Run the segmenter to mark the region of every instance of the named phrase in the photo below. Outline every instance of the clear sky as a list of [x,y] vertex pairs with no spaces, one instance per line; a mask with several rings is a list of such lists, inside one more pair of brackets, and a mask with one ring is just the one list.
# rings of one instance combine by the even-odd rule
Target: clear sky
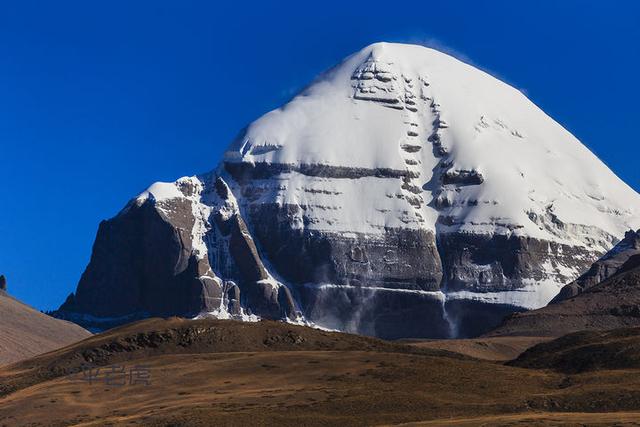
[[10,293],[40,309],[55,309],[74,288],[88,260],[99,222],[116,214],[126,202],[153,182],[213,170],[227,144],[245,124],[281,104],[319,73],[360,48],[377,41],[412,42],[439,48],[485,70],[524,91],[539,106],[578,137],[632,187],[640,189],[638,124],[640,119],[640,1],[532,1],[456,1],[228,2],[223,6],[210,1],[22,1],[0,2],[0,273],[7,275]]

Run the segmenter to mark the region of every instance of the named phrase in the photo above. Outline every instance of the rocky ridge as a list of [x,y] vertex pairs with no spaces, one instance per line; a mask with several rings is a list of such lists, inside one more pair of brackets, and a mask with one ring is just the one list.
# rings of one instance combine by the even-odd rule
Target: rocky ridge
[[624,238],[612,249],[596,262],[592,264],[588,271],[583,274],[573,282],[563,287],[559,293],[551,302],[553,304],[574,297],[609,278],[621,272],[624,268],[628,268],[630,264],[626,264],[631,258],[640,255],[640,231],[629,230],[625,234]]
[[575,281],[565,286],[557,297],[546,307],[539,309],[511,315],[496,329],[488,333],[489,336],[556,336],[581,331],[599,331],[619,328],[640,327],[640,254],[638,250],[639,233],[632,231],[627,232],[624,239],[610,251],[592,265],[590,269]]

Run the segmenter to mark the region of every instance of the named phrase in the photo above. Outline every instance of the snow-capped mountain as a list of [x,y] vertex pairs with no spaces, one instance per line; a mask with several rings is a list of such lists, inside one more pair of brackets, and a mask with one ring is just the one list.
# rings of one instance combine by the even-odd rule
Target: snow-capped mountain
[[156,314],[210,313],[220,317],[284,317],[325,327],[387,337],[472,335],[491,328],[508,312],[541,307],[621,238],[626,230],[640,226],[640,197],[576,139],[517,90],[487,74],[438,51],[414,45],[378,43],[362,49],[322,75],[287,104],[250,124],[231,145],[219,166],[212,173],[154,185],[129,203],[118,216],[101,224],[90,263],[75,294],[62,306],[61,315],[127,318]]

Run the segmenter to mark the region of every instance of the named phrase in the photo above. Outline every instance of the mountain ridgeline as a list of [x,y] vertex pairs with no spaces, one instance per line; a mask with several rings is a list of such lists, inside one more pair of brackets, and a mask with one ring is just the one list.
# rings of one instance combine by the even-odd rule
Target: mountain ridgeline
[[572,283],[567,284],[548,306],[535,310],[511,315],[497,328],[487,335],[496,336],[556,336],[586,330],[608,330],[617,328],[640,327],[640,229],[638,232],[628,231],[623,240],[596,262],[582,275]]
[[517,90],[479,70],[442,53],[420,46],[380,43],[362,49],[322,75],[288,103],[247,126],[231,144],[218,166],[208,174],[181,178],[172,183],[157,183],[130,201],[118,215],[100,224],[90,261],[75,291],[56,314],[88,326],[105,327],[148,316],[206,316],[252,320],[259,318],[280,319],[385,338],[420,337],[438,338],[479,335],[497,325],[506,314],[543,307],[567,284],[573,282],[629,230],[640,227],[640,197],[575,138]]

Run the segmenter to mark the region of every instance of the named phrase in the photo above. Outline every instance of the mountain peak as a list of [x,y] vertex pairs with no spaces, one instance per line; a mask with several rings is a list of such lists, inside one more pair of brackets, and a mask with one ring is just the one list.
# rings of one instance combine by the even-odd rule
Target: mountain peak
[[[323,75],[292,101],[251,123],[225,154],[225,163],[256,164],[321,165],[325,168],[351,168],[408,177],[406,184],[415,207],[402,221],[412,227],[448,228],[457,231],[527,235],[565,243],[591,245],[603,253],[630,227],[636,226],[640,203],[637,193],[621,181],[581,143],[527,99],[521,92],[485,73],[442,53],[426,47],[381,42],[366,47]],[[376,222],[372,216],[337,219],[332,228],[350,230],[383,226],[395,215],[386,215]],[[554,225],[555,217],[565,223],[598,228],[588,242],[566,228]],[[321,220],[312,227],[319,228],[327,223]]]
[[221,163],[209,174],[180,179],[174,183],[154,184],[111,220],[101,225],[90,264],[80,282],[73,307],[83,315],[124,318],[177,314],[253,319],[257,316],[312,323],[324,327],[390,338],[470,336],[490,329],[508,312],[545,306],[560,290],[621,239],[627,229],[640,227],[640,196],[619,179],[579,141],[514,88],[485,73],[450,56],[422,46],[377,43],[360,50],[320,76],[291,101],[250,123],[229,147]]

